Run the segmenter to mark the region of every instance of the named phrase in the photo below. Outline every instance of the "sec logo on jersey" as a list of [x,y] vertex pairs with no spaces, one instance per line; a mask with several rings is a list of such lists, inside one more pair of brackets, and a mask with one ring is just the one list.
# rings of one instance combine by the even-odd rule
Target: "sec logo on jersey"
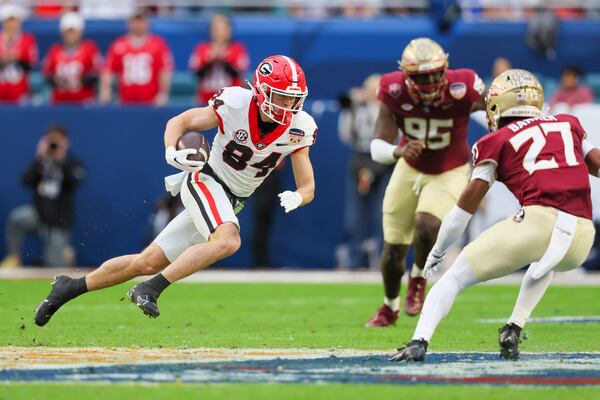
[[237,142],[242,143],[246,143],[247,140],[249,135],[248,136],[248,132],[246,130],[240,129],[235,132],[234,136]]

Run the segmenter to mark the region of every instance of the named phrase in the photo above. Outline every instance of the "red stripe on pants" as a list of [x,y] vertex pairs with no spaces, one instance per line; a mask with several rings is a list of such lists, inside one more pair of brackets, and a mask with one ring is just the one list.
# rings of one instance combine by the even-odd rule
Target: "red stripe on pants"
[[199,171],[194,174],[194,180],[204,195],[207,200],[209,204],[210,209],[215,219],[217,226],[223,223],[215,203],[214,199],[205,184],[200,181],[199,175]]

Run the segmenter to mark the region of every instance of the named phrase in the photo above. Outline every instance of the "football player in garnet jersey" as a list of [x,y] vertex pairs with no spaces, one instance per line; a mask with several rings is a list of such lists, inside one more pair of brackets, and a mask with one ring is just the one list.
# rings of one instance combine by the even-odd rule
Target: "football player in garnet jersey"
[[[448,70],[448,56],[438,44],[426,37],[412,40],[405,49],[399,62],[401,70],[383,75],[380,84],[378,98],[381,103],[371,147],[372,159],[382,163],[397,163],[385,193],[383,204],[383,223],[384,243],[381,265],[385,294],[384,303],[367,323],[367,327],[380,327],[392,325],[397,321],[400,305],[400,282],[405,270],[405,259],[410,245],[414,244],[414,263],[410,272],[404,306],[405,314],[412,316],[417,315],[421,310],[425,294],[426,281],[422,273],[426,258],[434,242],[442,219],[455,203],[468,180],[469,145],[467,141],[467,127],[470,113],[477,109],[483,109],[484,84],[474,71],[467,69]],[[401,133],[398,146],[394,144],[400,129]]]
[[[161,293],[167,286],[236,252],[240,246],[239,224],[236,215],[243,208],[244,202],[286,155],[290,157],[296,185],[295,191],[288,190],[279,194],[280,202],[286,213],[312,201],[315,187],[313,170],[309,156],[309,147],[315,143],[317,127],[312,117],[301,109],[308,92],[304,74],[297,62],[287,56],[271,56],[262,61],[256,69],[251,90],[238,87],[226,87],[217,92],[206,107],[190,109],[168,121],[164,136],[167,163],[184,171],[166,178],[167,188],[174,195],[180,191],[185,210],[174,219],[142,253],[122,256],[108,260],[81,280],[58,275],[48,296],[36,311],[35,321],[37,325],[45,325],[56,311],[66,302],[86,292],[116,285],[138,276],[156,274],[153,278],[137,285],[127,294],[150,318],[159,316],[157,301]],[[187,159],[187,155],[196,153],[195,149],[176,150],[176,142],[186,131],[203,130],[219,127],[207,163]]]
[[524,70],[511,69],[498,76],[490,86],[486,101],[488,125],[492,132],[480,139],[473,147],[473,160],[474,168],[470,181],[457,203],[444,219],[435,244],[428,257],[425,267],[426,275],[436,270],[448,247],[459,238],[491,185],[496,181],[502,182],[518,199],[523,208],[511,218],[507,218],[491,227],[463,249],[451,267],[429,291],[412,341],[392,356],[392,360],[423,360],[430,340],[439,322],[449,311],[458,293],[476,283],[507,275],[529,264],[513,313],[499,333],[500,355],[508,359],[517,359],[520,332],[551,281],[554,270],[561,271],[573,269],[582,264],[591,249],[595,233],[592,221],[592,207],[588,174],[597,176],[600,165],[600,151],[587,142],[585,132],[577,118],[566,114],[541,116],[544,99],[543,89],[534,75]]

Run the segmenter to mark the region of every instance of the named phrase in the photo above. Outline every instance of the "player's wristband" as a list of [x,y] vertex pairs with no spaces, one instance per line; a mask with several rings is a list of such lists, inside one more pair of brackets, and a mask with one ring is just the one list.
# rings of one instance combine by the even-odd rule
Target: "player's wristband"
[[396,162],[396,158],[394,156],[394,151],[396,146],[378,138],[376,138],[371,141],[370,148],[371,156],[374,161],[383,164],[390,164]]
[[592,143],[587,140],[583,140],[582,145],[582,147],[584,159],[590,151],[594,149],[595,147]]

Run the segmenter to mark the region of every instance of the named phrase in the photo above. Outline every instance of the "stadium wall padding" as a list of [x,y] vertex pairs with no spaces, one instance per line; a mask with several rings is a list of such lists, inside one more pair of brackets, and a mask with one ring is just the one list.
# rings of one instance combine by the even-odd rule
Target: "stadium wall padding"
[[[34,156],[37,141],[48,125],[57,122],[65,124],[70,131],[72,152],[84,162],[87,170],[87,178],[77,193],[76,224],[73,239],[79,264],[83,266],[96,266],[108,257],[140,251],[148,218],[157,199],[164,194],[163,176],[177,172],[164,161],[163,133],[166,120],[184,109],[180,108],[105,107],[91,108],[67,107],[0,107],[0,119],[2,126],[3,153],[0,180],[3,184],[0,200],[0,227],[3,233],[0,245],[0,254],[6,254],[4,229],[8,214],[12,208],[30,201],[32,192],[20,184],[20,174]],[[342,240],[342,224],[344,201],[344,188],[349,150],[338,140],[337,125],[338,112],[308,103],[307,110],[320,108],[323,112],[313,112],[319,128],[318,140],[311,152],[317,186],[315,202],[287,215],[277,205],[271,252],[273,264],[279,266],[313,268],[327,268],[333,266],[335,246]],[[243,243],[240,251],[221,265],[247,268],[250,264],[250,244],[252,200],[240,216]],[[289,161],[283,172],[286,189],[295,189]],[[26,260],[40,254],[34,243],[28,243]],[[478,136],[484,131],[473,122],[471,132]]]
[[[358,85],[371,73],[393,70],[404,46],[415,37],[428,36],[440,42],[449,53],[451,67],[467,67],[475,69],[483,78],[489,76],[493,60],[499,56],[509,57],[516,66],[557,78],[565,65],[577,64],[589,72],[600,72],[600,52],[594,50],[593,44],[600,40],[600,24],[596,21],[562,21],[560,27],[556,60],[550,61],[530,50],[525,44],[526,22],[457,22],[448,33],[440,35],[429,18],[420,16],[367,19],[346,19],[306,20],[275,16],[235,16],[233,20],[237,39],[245,43],[249,51],[252,68],[264,57],[273,54],[285,54],[294,57],[303,67],[306,73],[312,98],[333,98],[351,86]],[[153,31],[164,36],[172,48],[177,70],[186,71],[189,56],[197,43],[208,38],[208,20],[205,16],[194,19],[153,19],[152,24]],[[96,41],[104,52],[112,40],[126,31],[126,21],[87,21],[86,36]],[[52,43],[59,41],[58,24],[56,20],[33,20],[25,22],[25,29],[34,33],[38,39],[41,55],[45,55]]]

